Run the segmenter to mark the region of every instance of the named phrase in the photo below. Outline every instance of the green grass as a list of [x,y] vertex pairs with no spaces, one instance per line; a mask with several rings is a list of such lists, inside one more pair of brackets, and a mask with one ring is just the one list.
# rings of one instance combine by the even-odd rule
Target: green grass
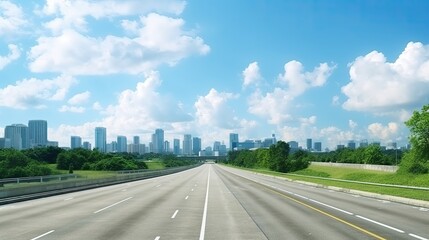
[[[404,174],[389,173],[377,171],[366,170],[337,167],[317,166],[313,165],[306,169],[291,173],[281,173],[272,171],[265,169],[250,169],[253,171],[265,174],[283,177],[291,179],[314,183],[323,185],[363,191],[381,194],[421,200],[429,201],[429,191],[425,190],[407,189],[392,187],[376,186],[356,183],[352,183],[335,181],[334,179],[352,180],[356,181],[376,183],[398,185],[402,185],[424,187],[429,187],[429,174],[420,175]],[[318,179],[307,177],[308,176],[313,176],[327,178],[333,178],[331,179]],[[299,174],[300,176],[294,175]]]
[[145,161],[146,165],[147,165],[149,170],[160,170],[165,169],[165,166],[163,162],[159,161],[155,161],[151,160],[153,161]]

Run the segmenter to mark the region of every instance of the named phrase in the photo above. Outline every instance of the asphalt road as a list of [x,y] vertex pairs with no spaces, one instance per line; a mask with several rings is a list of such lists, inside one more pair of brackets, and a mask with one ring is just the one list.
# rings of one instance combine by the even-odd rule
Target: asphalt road
[[355,239],[429,239],[429,209],[421,208],[312,187],[296,183],[212,164],[206,164],[200,167],[171,175],[57,196],[0,206],[0,239],[20,239],[31,240],[42,239],[147,239],[152,240],[175,239]]

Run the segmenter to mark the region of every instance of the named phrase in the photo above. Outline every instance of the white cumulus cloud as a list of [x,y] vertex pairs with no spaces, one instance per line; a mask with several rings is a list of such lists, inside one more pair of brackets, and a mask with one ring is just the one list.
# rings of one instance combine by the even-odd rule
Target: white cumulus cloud
[[384,126],[380,123],[373,123],[368,126],[368,133],[373,137],[381,140],[388,141],[396,138],[397,134],[398,134],[399,126],[397,123],[391,122]]
[[184,21],[179,18],[172,18],[154,13],[144,16],[139,23],[138,35],[133,38],[109,35],[104,37],[92,37],[71,29],[64,30],[58,36],[43,36],[37,39],[37,44],[30,49],[29,56],[30,63],[29,64],[30,70],[34,72],[54,72],[67,73],[73,75],[101,75],[117,73],[139,74],[151,71],[161,64],[166,64],[173,65],[182,59],[191,55],[198,54],[205,54],[210,51],[210,47],[204,43],[203,39],[193,35],[183,29]]
[[343,108],[347,110],[369,112],[380,114],[388,114],[393,112],[399,115],[404,115],[403,110],[412,110],[425,104],[429,101],[429,45],[424,45],[419,42],[410,42],[397,59],[393,62],[388,62],[383,53],[374,51],[364,56],[357,57],[350,65],[350,82],[346,85],[342,87],[342,92],[347,96],[347,100],[343,104]]
[[0,70],[1,70],[7,65],[13,61],[19,58],[21,54],[20,50],[19,50],[18,46],[17,46],[13,44],[9,44],[8,47],[9,51],[10,51],[8,55],[4,56],[0,56]]
[[248,111],[253,114],[267,118],[269,123],[278,125],[292,119],[290,112],[292,103],[295,98],[303,94],[308,89],[312,87],[319,87],[325,84],[327,80],[336,66],[330,66],[326,63],[322,63],[311,72],[305,72],[303,65],[299,62],[294,60],[284,64],[284,74],[279,74],[279,81],[282,87],[277,87],[271,92],[263,93],[259,90],[254,92],[249,99],[248,104],[249,104]]
[[15,85],[9,85],[4,88],[0,89],[0,106],[19,109],[36,108],[43,108],[48,101],[59,101],[64,99],[69,89],[76,81],[73,77],[64,75],[62,75],[54,79],[48,79],[42,80],[34,78],[26,79],[16,82]]
[[248,65],[248,67],[243,71],[242,76],[243,74],[243,87],[246,87],[253,84],[258,84],[258,83],[262,78],[259,67],[257,62],[253,62]]
[[80,106],[70,106],[64,105],[58,110],[61,112],[66,112],[79,113],[83,113],[85,112],[85,108]]
[[25,19],[24,14],[21,8],[17,5],[10,1],[6,0],[0,0],[0,36],[8,35],[11,34],[15,34],[21,31],[22,26],[23,26],[28,23]]
[[89,91],[86,91],[75,95],[68,100],[68,104],[73,105],[79,105],[87,102],[91,95]]

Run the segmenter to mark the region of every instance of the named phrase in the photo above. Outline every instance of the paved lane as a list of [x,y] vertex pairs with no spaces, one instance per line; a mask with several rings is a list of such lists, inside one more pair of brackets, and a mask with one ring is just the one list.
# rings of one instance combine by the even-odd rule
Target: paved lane
[[0,239],[192,239],[419,239],[423,240],[428,238],[429,212],[424,209],[414,208],[410,206],[379,201],[302,185],[295,183],[255,174],[245,171],[209,164],[197,168],[166,176],[96,189],[6,205],[0,207]]

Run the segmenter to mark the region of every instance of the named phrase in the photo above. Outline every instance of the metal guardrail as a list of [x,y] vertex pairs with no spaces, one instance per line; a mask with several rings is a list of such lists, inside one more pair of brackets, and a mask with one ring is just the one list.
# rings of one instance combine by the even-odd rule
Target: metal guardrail
[[288,173],[287,175],[303,177],[317,179],[334,181],[341,182],[355,183],[360,184],[377,186],[388,187],[400,188],[407,189],[422,190],[429,191],[429,188],[427,187],[408,186],[404,185],[386,184],[379,183],[365,182],[358,181],[352,180],[348,180],[332,178],[319,177],[315,176],[302,175],[298,174],[294,174]]
[[16,178],[12,178],[0,179],[0,186],[2,186],[5,184],[11,184],[30,183],[42,183],[52,181],[61,181],[65,180],[74,179],[78,177],[76,174],[64,174],[62,175],[54,175],[40,176],[30,177]]

